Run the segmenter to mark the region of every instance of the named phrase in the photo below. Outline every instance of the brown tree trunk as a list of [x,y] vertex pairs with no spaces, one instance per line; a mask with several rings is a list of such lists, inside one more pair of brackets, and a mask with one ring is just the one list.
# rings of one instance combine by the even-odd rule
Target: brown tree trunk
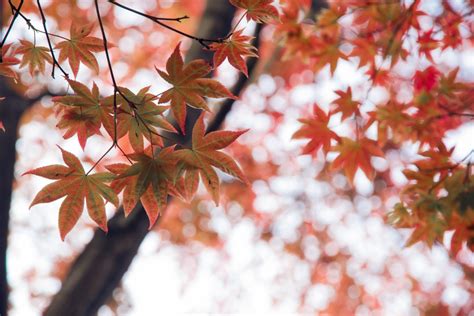
[[19,121],[24,111],[34,103],[17,95],[14,91],[10,89],[5,78],[0,77],[0,96],[7,98],[0,103],[0,119],[3,123],[5,128],[5,132],[0,130],[0,315],[6,316],[8,308],[8,290],[6,259],[8,241],[9,221],[9,215],[12,192],[12,187],[14,179],[14,167],[16,159],[16,150],[15,146],[17,139],[17,131]]

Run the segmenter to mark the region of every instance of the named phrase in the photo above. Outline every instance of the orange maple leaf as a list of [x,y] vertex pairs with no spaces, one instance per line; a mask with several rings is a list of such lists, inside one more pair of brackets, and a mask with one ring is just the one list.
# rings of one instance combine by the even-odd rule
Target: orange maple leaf
[[75,20],[71,25],[70,30],[70,39],[59,42],[55,47],[60,50],[59,57],[59,62],[64,62],[67,58],[71,68],[75,76],[77,76],[81,62],[86,66],[98,73],[99,67],[97,60],[93,53],[94,52],[100,52],[104,50],[103,40],[88,35],[92,32],[93,27],[93,23],[79,25]]
[[300,122],[304,124],[299,130],[294,133],[293,139],[310,139],[310,141],[303,149],[303,154],[315,153],[322,147],[324,152],[328,152],[331,147],[331,140],[333,139],[340,140],[339,136],[328,127],[329,120],[331,115],[328,115],[315,104],[313,107],[314,116],[312,118],[304,119],[299,119]]
[[20,66],[20,68],[24,67],[28,65],[30,74],[32,77],[34,73],[37,69],[40,73],[44,73],[46,63],[52,64],[53,60],[51,56],[47,47],[37,46],[29,41],[24,40],[20,40],[21,46],[17,49],[16,54],[23,54]]
[[[116,100],[119,107],[117,111],[117,139],[121,138],[127,134],[131,145],[135,152],[142,152],[144,149],[144,138],[154,145],[163,146],[162,139],[157,129],[160,128],[172,132],[176,132],[176,129],[161,115],[169,108],[166,106],[157,106],[154,101],[158,98],[153,94],[148,92],[150,87],[143,88],[136,94],[126,88],[119,87],[121,94],[116,95]],[[102,101],[104,105],[112,106],[114,101],[114,96],[109,96]]]
[[246,14],[247,20],[253,20],[258,23],[267,23],[273,20],[278,20],[279,16],[277,9],[272,5],[273,0],[230,0],[230,3],[235,6],[246,10]]
[[90,90],[83,84],[74,80],[66,79],[73,90],[76,94],[56,97],[52,98],[54,102],[63,106],[64,108],[57,126],[62,129],[67,129],[63,137],[67,139],[77,134],[80,145],[84,150],[88,137],[96,134],[100,135],[100,127],[103,125],[108,132],[113,136],[113,110],[111,105],[103,104],[100,99],[99,91],[97,86],[94,82],[92,90]]
[[358,167],[365,173],[367,177],[372,178],[374,177],[375,173],[370,161],[371,157],[374,156],[383,157],[384,155],[383,151],[379,148],[376,142],[367,138],[356,141],[343,137],[341,143],[334,147],[334,151],[340,152],[331,165],[331,170],[338,170],[343,169],[349,181],[352,182]]
[[172,112],[182,132],[185,133],[186,110],[186,104],[195,108],[202,109],[206,111],[210,111],[204,97],[219,98],[227,97],[230,98],[236,98],[222,84],[215,80],[203,77],[207,75],[212,69],[210,65],[205,61],[201,59],[192,61],[185,66],[180,53],[180,44],[178,44],[166,64],[166,73],[160,70],[155,67],[160,76],[173,86],[162,94],[158,103],[170,102]]
[[247,66],[245,62],[244,57],[259,57],[256,53],[256,48],[248,42],[253,38],[249,36],[242,35],[242,29],[233,33],[231,37],[221,43],[214,43],[210,46],[211,50],[215,51],[213,60],[214,64],[214,67],[217,67],[227,58],[230,64],[234,67],[242,72],[248,77],[248,73]]
[[360,102],[353,100],[351,86],[345,91],[339,90],[334,92],[340,97],[332,102],[337,106],[333,111],[334,113],[341,112],[342,114],[342,120],[352,116],[353,114],[360,115],[359,106],[360,108]]
[[197,176],[196,172],[198,171],[204,184],[216,203],[219,204],[219,180],[216,171],[212,168],[215,167],[224,172],[237,178],[247,184],[247,180],[241,169],[231,157],[224,153],[218,150],[226,147],[236,140],[240,136],[248,130],[238,131],[215,131],[205,135],[204,116],[203,112],[194,125],[192,137],[192,149],[182,149],[175,152],[176,156],[184,163],[184,169],[187,170],[186,181],[190,191],[195,191],[194,187],[196,187]]
[[36,175],[57,181],[47,185],[37,193],[29,208],[40,203],[48,203],[66,196],[60,207],[59,214],[59,228],[62,241],[75,225],[82,214],[85,200],[89,215],[99,226],[103,231],[107,232],[107,221],[104,200],[111,202],[114,206],[118,207],[119,201],[113,190],[104,183],[109,182],[115,177],[111,173],[107,172],[103,172],[90,175],[86,174],[81,163],[78,158],[71,153],[60,148],[65,165],[51,165],[31,170],[23,173]]
[[340,40],[333,36],[329,36],[326,34],[322,34],[321,39],[317,38],[315,41],[315,46],[314,51],[311,56],[314,60],[314,63],[313,67],[314,71],[317,71],[329,64],[331,75],[333,75],[337,67],[339,59],[347,60],[348,59],[345,53],[340,50]]

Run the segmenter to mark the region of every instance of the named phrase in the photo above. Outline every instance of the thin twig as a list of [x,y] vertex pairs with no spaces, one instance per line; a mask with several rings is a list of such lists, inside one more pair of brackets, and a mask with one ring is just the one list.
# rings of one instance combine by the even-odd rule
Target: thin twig
[[[4,62],[3,61],[3,56],[2,50],[4,45],[13,26],[15,21],[16,20],[18,16],[22,6],[24,2],[24,0],[21,0],[19,5],[18,9],[13,16],[12,20],[5,34],[5,35],[0,44],[0,63]],[[10,7],[11,6],[13,6],[11,0],[9,0]],[[0,31],[2,27],[2,26],[0,23]]]
[[230,31],[226,37],[226,38],[230,38],[235,31],[238,26],[246,15],[247,15],[247,11],[243,13],[236,24],[234,26],[231,31]]
[[[23,13],[19,12],[20,17],[24,20],[28,27],[32,29],[33,31],[38,32],[43,34],[47,34],[45,32],[39,29],[32,24],[31,19],[27,18]],[[71,41],[71,39],[65,37],[60,35],[49,32],[49,36],[60,38],[67,41]],[[13,6],[12,8],[15,12],[18,10],[17,8]]]
[[[153,141],[152,134],[162,137],[166,138],[166,137],[158,133],[149,127],[148,125],[137,111],[136,104],[129,99],[121,90],[118,85],[115,77],[111,60],[108,48],[108,43],[106,34],[97,0],[95,0],[95,7],[104,45],[105,52],[108,66],[112,82],[114,89],[114,99],[113,103],[114,113],[114,131],[113,142],[112,147],[117,146],[120,150],[126,157],[130,161],[128,157],[120,147],[118,144],[117,133],[117,93],[128,103],[132,110],[137,121],[141,121],[149,133],[150,141],[151,146],[153,146]],[[101,159],[103,159],[110,149],[94,164],[97,165]]]
[[[224,38],[216,39],[209,39],[196,37],[192,35],[186,33],[168,25],[162,22],[163,18],[155,17],[126,6],[119,3],[113,0],[108,0],[108,2],[128,11],[132,12],[143,17],[147,18],[163,27],[168,29],[185,37],[195,40],[199,43],[205,48],[210,49],[209,45],[205,43],[221,43],[229,37],[231,33]],[[169,19],[167,20],[179,21],[184,18],[187,18],[187,16],[179,18]]]
[[112,144],[106,151],[94,164],[87,172],[85,175],[89,175],[90,173],[105,157],[115,146],[115,144]]
[[41,15],[44,32],[46,36],[51,55],[52,55],[53,62],[52,67],[52,71],[51,75],[54,80],[55,77],[54,73],[55,71],[55,66],[57,66],[66,78],[70,78],[67,72],[63,69],[57,60],[53,49],[49,35],[46,24],[46,19],[43,10],[41,6],[40,0],[37,0],[37,3],[40,14]]

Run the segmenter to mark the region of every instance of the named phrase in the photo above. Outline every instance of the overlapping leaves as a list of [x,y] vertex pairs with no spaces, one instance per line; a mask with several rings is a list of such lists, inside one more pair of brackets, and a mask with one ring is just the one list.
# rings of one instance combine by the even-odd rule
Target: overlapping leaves
[[150,146],[146,152],[133,154],[128,157],[135,162],[130,166],[123,164],[115,164],[106,167],[117,175],[111,186],[118,193],[124,190],[123,201],[125,214],[127,215],[131,212],[138,201],[140,200],[148,216],[151,228],[156,221],[161,211],[166,207],[168,195],[174,178],[175,166],[177,162],[172,147],[163,148],[158,154],[152,154]]
[[204,116],[202,114],[196,122],[193,129],[192,142],[192,149],[181,149],[176,151],[175,155],[184,163],[183,167],[186,171],[185,181],[185,185],[189,192],[193,192],[197,186],[198,177],[197,172],[200,174],[202,181],[213,198],[217,205],[219,202],[219,180],[216,172],[213,167],[217,168],[226,173],[235,177],[244,182],[247,182],[245,175],[240,168],[232,158],[219,150],[225,148],[233,142],[246,131],[218,131],[205,134]]
[[67,130],[63,137],[67,139],[77,134],[79,142],[82,148],[85,148],[88,138],[95,134],[100,134],[100,129],[103,125],[112,136],[113,130],[113,109],[111,105],[101,102],[99,90],[96,84],[94,83],[91,91],[83,83],[68,79],[68,82],[75,94],[70,95],[54,97],[53,101],[57,104],[62,107],[62,109],[57,127]]
[[[163,145],[162,139],[159,133],[159,129],[166,130],[172,132],[176,132],[175,128],[163,117],[163,112],[167,110],[168,106],[159,106],[155,104],[156,96],[148,92],[150,87],[143,88],[136,94],[124,87],[119,88],[121,93],[114,96],[110,96],[104,99],[102,104],[111,108],[117,102],[117,133],[116,138],[119,139],[128,134],[128,138],[131,145],[135,152],[143,152],[144,148],[144,138],[148,140],[151,144],[159,146]],[[109,133],[113,136],[113,133]]]

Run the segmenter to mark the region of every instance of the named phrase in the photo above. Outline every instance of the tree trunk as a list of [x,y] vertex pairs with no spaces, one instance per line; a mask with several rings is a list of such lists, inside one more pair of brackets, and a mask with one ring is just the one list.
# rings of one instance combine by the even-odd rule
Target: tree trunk
[[0,315],[6,316],[8,308],[8,290],[6,259],[8,241],[9,221],[9,214],[12,192],[12,187],[14,179],[14,167],[16,159],[16,150],[15,146],[17,139],[17,134],[18,124],[22,114],[32,103],[24,99],[10,89],[5,78],[0,77],[0,96],[7,98],[0,103],[0,119],[3,123],[5,128],[5,132],[0,130]]

